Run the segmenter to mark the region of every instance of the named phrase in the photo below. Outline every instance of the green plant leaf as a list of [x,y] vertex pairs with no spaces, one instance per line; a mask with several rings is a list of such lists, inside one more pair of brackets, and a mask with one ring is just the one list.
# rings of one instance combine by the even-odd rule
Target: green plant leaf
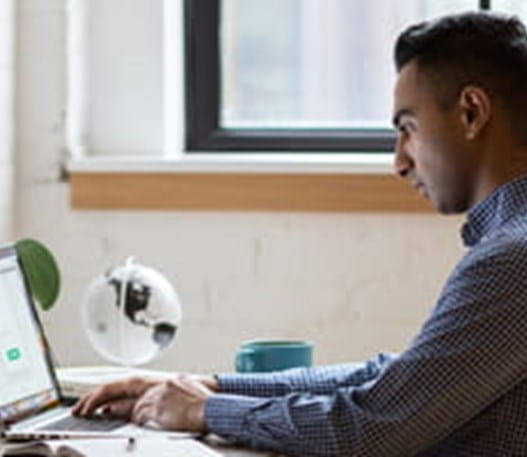
[[58,297],[60,290],[60,274],[58,266],[52,253],[44,245],[37,241],[32,239],[23,239],[15,242],[15,248],[25,273],[31,293],[34,298],[40,305],[43,310],[47,311],[52,307]]

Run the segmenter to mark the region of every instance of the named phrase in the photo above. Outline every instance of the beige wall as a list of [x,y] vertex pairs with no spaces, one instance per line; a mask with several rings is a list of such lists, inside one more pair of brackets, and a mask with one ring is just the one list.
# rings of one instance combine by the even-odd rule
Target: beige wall
[[16,120],[17,136],[16,237],[29,236],[45,241],[57,255],[62,269],[64,287],[57,307],[43,316],[53,346],[60,362],[67,364],[102,363],[100,359],[88,345],[79,322],[79,305],[83,290],[94,276],[133,253],[142,262],[160,269],[173,281],[183,302],[184,320],[176,345],[151,366],[181,370],[229,370],[233,352],[240,341],[253,337],[270,336],[305,338],[315,341],[317,362],[324,363],[361,359],[379,351],[400,351],[416,331],[431,307],[448,272],[462,252],[457,232],[462,219],[430,215],[221,213],[183,212],[72,211],[69,207],[68,183],[59,179],[61,162],[65,155],[66,55],[65,46],[66,20],[64,2],[57,0],[19,0],[18,5],[17,33]]
[[13,0],[0,0],[0,239],[9,239],[13,236],[14,190],[14,168],[13,161],[14,115],[13,111],[14,55],[13,37],[14,33],[13,26],[14,5]]

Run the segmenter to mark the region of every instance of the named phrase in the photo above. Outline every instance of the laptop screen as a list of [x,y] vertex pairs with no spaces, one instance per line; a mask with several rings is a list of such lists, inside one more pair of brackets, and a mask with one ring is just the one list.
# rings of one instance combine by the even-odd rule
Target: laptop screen
[[28,291],[14,248],[0,248],[0,421],[7,423],[32,411],[43,409],[56,403],[59,399],[59,395],[50,366],[45,342],[32,300]]

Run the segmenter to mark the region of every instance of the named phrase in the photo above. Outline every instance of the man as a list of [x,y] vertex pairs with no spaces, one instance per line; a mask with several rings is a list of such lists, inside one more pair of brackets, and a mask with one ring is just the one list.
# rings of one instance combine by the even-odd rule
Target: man
[[250,447],[270,449],[296,456],[527,456],[527,31],[517,19],[479,13],[468,13],[410,27],[399,38],[394,49],[398,76],[395,92],[394,123],[398,131],[395,158],[395,170],[431,201],[441,214],[469,212],[461,234],[468,251],[451,274],[432,313],[406,351],[396,356],[381,355],[361,365],[342,365],[264,374],[204,376],[176,376],[172,382],[159,383],[138,378],[101,387],[78,402],[75,413],[88,416],[98,407],[112,415],[129,418],[140,424],[153,419],[165,428],[212,432]]

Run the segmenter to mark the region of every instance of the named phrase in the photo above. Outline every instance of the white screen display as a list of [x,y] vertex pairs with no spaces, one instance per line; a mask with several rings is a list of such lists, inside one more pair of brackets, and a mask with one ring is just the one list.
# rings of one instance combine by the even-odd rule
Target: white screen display
[[[13,405],[18,412],[22,409],[33,409],[39,406],[38,399],[46,398],[49,402],[50,394],[54,396],[54,385],[46,361],[44,345],[30,305],[21,271],[15,256],[0,258],[0,407],[18,402],[19,404]],[[3,415],[7,413],[4,407]],[[14,408],[8,408],[12,413]],[[42,397],[45,392],[49,394]]]

